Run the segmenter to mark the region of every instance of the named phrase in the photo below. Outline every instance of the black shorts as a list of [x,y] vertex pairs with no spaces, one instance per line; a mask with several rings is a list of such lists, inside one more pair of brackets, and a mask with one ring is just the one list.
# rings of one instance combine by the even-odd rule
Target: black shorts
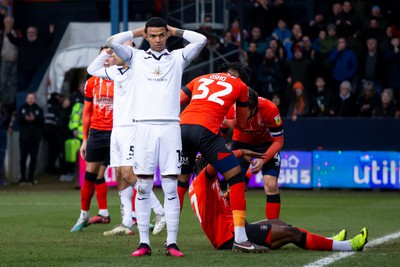
[[[270,248],[271,244],[267,242],[267,238],[271,230],[271,225],[269,224],[261,224],[259,223],[249,224],[246,222],[245,228],[247,237],[249,241],[257,245],[264,246]],[[217,248],[219,250],[229,250],[233,248],[234,240],[234,238],[231,239],[227,241]]]
[[107,131],[92,129],[91,128],[87,142],[86,155],[85,161],[90,162],[102,162],[104,166],[109,165],[110,161],[110,143],[111,131]]
[[252,224],[246,224],[245,228],[247,236],[249,241],[257,245],[269,247],[270,248],[271,243],[267,243],[267,237],[271,230],[271,224],[267,224],[256,223]]
[[[279,177],[281,161],[279,152],[267,162],[264,164],[261,171],[263,175],[270,175],[275,177]],[[232,150],[241,149],[246,149],[254,151],[254,152],[265,153],[267,150],[271,145],[271,143],[255,144],[250,144],[241,142],[233,141],[232,144]],[[250,163],[242,159],[239,159],[240,164],[242,173],[244,176],[247,171],[249,167]]]
[[239,165],[239,162],[233,154],[226,144],[224,139],[220,134],[216,134],[201,125],[181,124],[182,146],[182,169],[181,173],[184,174],[192,173],[195,160],[197,153],[200,152],[205,159],[220,173],[222,174],[231,169]]

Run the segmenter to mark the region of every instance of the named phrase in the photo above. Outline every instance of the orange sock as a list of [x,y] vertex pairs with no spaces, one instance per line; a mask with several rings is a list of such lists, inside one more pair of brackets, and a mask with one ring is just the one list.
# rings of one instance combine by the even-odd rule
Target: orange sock
[[184,182],[178,181],[178,194],[180,205],[180,213],[182,210],[184,202],[184,198],[186,193],[188,190],[189,186],[189,182]]
[[100,209],[107,209],[107,186],[104,178],[100,179],[97,179],[95,183],[96,193],[97,200],[99,208]]
[[237,226],[244,227],[245,223],[246,202],[245,195],[245,190],[246,186],[245,182],[240,182],[234,184],[230,186],[230,206],[231,206],[234,219],[234,226]]
[[280,215],[280,194],[277,194],[273,195],[267,195],[266,198],[266,208],[265,206],[266,218],[269,219],[278,219]]
[[333,241],[332,239],[325,238],[325,237],[313,234],[309,232],[306,235],[306,244],[305,249],[310,250],[317,250],[328,251],[332,251]]
[[82,186],[81,191],[81,209],[85,211],[89,211],[90,209],[91,200],[94,194],[95,188],[95,182],[93,181],[89,181],[85,179]]

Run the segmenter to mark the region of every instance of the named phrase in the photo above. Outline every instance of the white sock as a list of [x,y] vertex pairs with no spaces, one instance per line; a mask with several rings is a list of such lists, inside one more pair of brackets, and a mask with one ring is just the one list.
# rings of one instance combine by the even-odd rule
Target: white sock
[[81,210],[80,217],[82,219],[88,219],[90,217],[89,212],[90,211],[87,211]]
[[132,201],[133,189],[130,185],[128,187],[121,191],[119,191],[120,200],[121,204],[122,224],[127,227],[131,228],[133,224],[131,215],[132,209]]
[[177,236],[179,223],[180,211],[180,207],[179,198],[177,192],[177,179],[162,178],[162,188],[164,192],[164,200],[165,216],[167,228],[167,245],[173,243],[177,243]]
[[137,220],[138,227],[140,238],[140,243],[144,243],[150,245],[149,234],[149,227],[151,211],[150,193],[152,192],[153,184],[153,180],[143,179],[137,179],[137,192],[135,205]]
[[100,209],[98,213],[100,215],[104,217],[108,217],[109,215],[109,213],[108,209]]
[[335,241],[334,239],[332,247],[332,251],[354,251],[351,245],[349,240],[341,241]]
[[150,195],[151,207],[156,215],[163,215],[165,214],[164,209],[157,197],[154,193],[153,190]]
[[245,227],[243,227],[235,226],[234,229],[235,241],[236,243],[240,243],[244,242],[248,240],[245,229]]

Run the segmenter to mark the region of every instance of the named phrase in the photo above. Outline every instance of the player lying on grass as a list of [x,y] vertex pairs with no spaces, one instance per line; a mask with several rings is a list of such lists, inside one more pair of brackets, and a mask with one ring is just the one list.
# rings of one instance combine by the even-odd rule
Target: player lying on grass
[[[231,209],[219,186],[217,172],[210,164],[206,165],[205,159],[197,158],[196,168],[196,172],[199,173],[192,183],[189,189],[189,195],[192,208],[202,227],[209,240],[216,249],[232,249],[234,240],[234,233],[233,218]],[[332,238],[328,238],[314,234],[301,228],[290,225],[279,219],[258,221],[250,224],[246,224],[245,228],[249,241],[257,245],[269,247],[271,249],[277,249],[287,244],[292,243],[301,248],[308,250],[347,251],[362,251],[367,241],[367,229],[363,228],[360,233],[350,240],[346,240],[346,230],[343,230],[338,234]],[[243,157],[249,161],[258,154],[248,150],[234,150],[235,157]]]

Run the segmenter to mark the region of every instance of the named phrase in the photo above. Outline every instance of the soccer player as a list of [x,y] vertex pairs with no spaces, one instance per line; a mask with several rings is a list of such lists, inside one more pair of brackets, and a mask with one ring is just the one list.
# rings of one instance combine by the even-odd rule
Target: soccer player
[[[215,249],[230,249],[234,248],[234,219],[232,215],[232,211],[219,186],[217,171],[209,164],[205,167],[206,163],[203,158],[197,161],[196,172],[200,172],[193,181],[189,189],[189,195],[192,208],[195,215],[199,221],[206,235]],[[277,249],[287,244],[292,243],[301,248],[309,250],[348,251],[362,251],[367,241],[368,233],[366,228],[363,228],[360,233],[350,240],[346,240],[346,230],[343,230],[332,238],[328,238],[314,234],[304,229],[290,225],[283,221],[278,219],[264,220],[249,224],[246,223],[245,229],[250,241],[256,244],[267,247],[271,249]],[[250,150],[234,150],[235,155],[239,157],[244,156],[249,160],[256,155]]]
[[[131,254],[135,257],[151,255],[148,224],[150,219],[150,193],[153,187],[153,177],[158,165],[162,179],[162,187],[164,194],[164,206],[167,226],[166,255],[180,257],[184,256],[177,246],[177,237],[180,212],[179,200],[177,194],[177,178],[180,173],[181,163],[181,151],[182,147],[179,120],[180,107],[179,96],[183,71],[200,52],[207,42],[206,37],[198,33],[169,26],[162,18],[154,17],[146,22],[145,26],[135,30],[124,32],[112,36],[107,40],[116,54],[126,62],[133,72],[129,85],[135,88],[135,95],[133,103],[134,113],[134,118],[137,124],[136,128],[134,152],[134,171],[138,177],[137,186],[136,208],[137,220],[140,238],[140,243],[136,251]],[[149,43],[151,48],[146,51],[134,49],[123,45],[124,42],[136,37],[144,37]],[[182,37],[190,43],[183,48],[171,51],[166,50],[166,41],[171,36]]]
[[205,159],[222,174],[224,178],[230,186],[231,194],[230,200],[234,221],[234,228],[235,236],[234,249],[246,252],[258,252],[267,250],[267,248],[249,242],[245,231],[246,206],[245,191],[245,179],[241,172],[239,162],[226,145],[224,139],[219,132],[220,125],[232,105],[236,103],[236,115],[238,127],[244,127],[247,119],[248,101],[248,88],[245,83],[248,76],[246,67],[239,62],[219,65],[221,72],[208,74],[196,78],[181,89],[181,104],[191,100],[181,115],[182,145],[182,156],[184,160],[182,167],[182,173],[179,178],[178,191],[182,207],[184,195],[189,186],[189,181],[196,155],[199,151]]
[[[232,107],[225,119],[223,125],[233,127],[232,146],[232,150],[241,149],[247,149],[265,154],[264,159],[255,159],[255,164],[251,166],[251,173],[256,174],[261,171],[263,176],[264,188],[266,195],[266,202],[265,211],[267,219],[275,219],[279,218],[280,210],[280,196],[278,186],[278,180],[280,169],[280,156],[279,152],[283,146],[284,138],[283,126],[281,116],[278,109],[275,104],[265,98],[259,97],[254,90],[249,89],[249,114],[245,128],[234,127],[235,121],[234,107]],[[245,175],[250,165],[247,161],[239,158],[242,174]]]
[[[93,75],[85,84],[84,95],[84,106],[82,118],[83,130],[83,141],[80,150],[81,157],[86,160],[86,168],[85,179],[81,191],[81,213],[76,224],[72,227],[71,232],[81,231],[85,227],[91,224],[101,223],[106,224],[110,223],[110,218],[107,203],[107,188],[104,176],[105,166],[109,165],[110,155],[110,139],[113,122],[113,104],[114,82],[110,80],[100,78]],[[90,219],[89,215],[90,204],[95,190],[99,208],[98,214]],[[109,56],[104,62],[104,67],[109,67],[115,64],[114,58]],[[108,46],[101,46],[100,53],[104,49],[108,49]]]
[[[89,66],[87,70],[89,74],[95,76],[114,81],[114,97],[113,120],[113,127],[111,135],[110,156],[110,167],[115,167],[119,193],[121,203],[122,223],[111,230],[102,233],[107,236],[112,235],[133,235],[134,233],[132,229],[133,223],[131,216],[132,206],[133,186],[136,182],[136,176],[133,172],[133,160],[132,149],[134,145],[135,123],[133,122],[132,105],[134,94],[134,88],[126,89],[126,83],[130,77],[132,70],[109,48],[99,55]],[[156,223],[153,230],[153,234],[158,234],[165,226],[164,209],[153,192],[151,192],[151,204],[156,214]],[[107,69],[103,67],[104,62],[110,56],[114,57],[116,64]],[[133,46],[131,40],[129,45]]]

